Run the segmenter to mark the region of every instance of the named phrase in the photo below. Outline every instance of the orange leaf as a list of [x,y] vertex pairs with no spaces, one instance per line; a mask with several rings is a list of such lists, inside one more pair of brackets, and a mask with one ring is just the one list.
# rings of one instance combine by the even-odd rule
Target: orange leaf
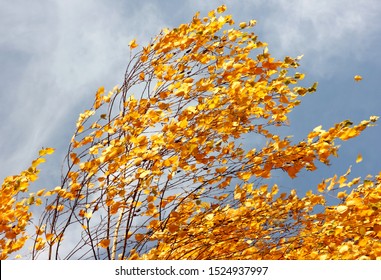
[[135,38],[134,40],[130,41],[129,45],[130,49],[133,49],[137,47],[138,45],[136,42]]
[[168,230],[172,233],[176,232],[177,230],[178,232],[179,226],[180,225],[174,224],[173,223],[168,225]]
[[220,168],[216,168],[216,172],[219,173],[223,173],[227,170],[227,166],[224,166]]
[[140,234],[139,233],[135,234],[135,237],[136,241],[140,242],[141,241],[144,239],[145,235],[144,234]]
[[145,78],[145,76],[144,72],[141,72],[139,75],[139,79],[142,80],[146,79]]
[[101,240],[98,244],[98,246],[103,247],[101,248],[106,248],[108,247],[110,243],[110,239],[105,239]]

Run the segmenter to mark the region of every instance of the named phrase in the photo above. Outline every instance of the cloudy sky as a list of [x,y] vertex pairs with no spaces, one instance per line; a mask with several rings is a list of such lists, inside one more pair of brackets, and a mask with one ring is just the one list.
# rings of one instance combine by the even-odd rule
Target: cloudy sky
[[[100,85],[109,89],[121,83],[128,60],[128,42],[135,37],[141,46],[165,27],[173,27],[190,21],[195,12],[200,11],[202,15],[221,4],[225,3],[236,22],[257,19],[256,31],[261,40],[268,43],[270,52],[278,58],[286,55],[295,56],[304,54],[300,71],[307,74],[306,84],[319,81],[318,93],[305,97],[301,106],[291,114],[291,127],[286,131],[300,141],[311,129],[321,124],[325,127],[346,119],[360,121],[372,115],[381,115],[379,80],[381,57],[381,2],[377,0],[260,0],[218,1],[188,0],[184,1],[135,0],[60,0],[16,0],[10,1],[0,0],[0,119],[0,155],[1,159],[0,178],[17,173],[27,167],[36,156],[40,147],[53,147],[57,150],[42,167],[41,180],[42,187],[59,185],[60,168],[79,113],[92,105],[94,93]],[[377,174],[380,170],[380,146],[381,126],[370,128],[359,138],[343,143],[339,159],[335,160],[330,168],[321,167],[314,174],[304,173],[294,181],[284,181],[283,185],[310,188],[315,188],[317,182],[336,173],[344,173],[350,164],[355,175]],[[365,160],[359,164],[354,164],[356,157],[360,152]],[[362,75],[364,79],[359,83],[354,82],[353,75]]]

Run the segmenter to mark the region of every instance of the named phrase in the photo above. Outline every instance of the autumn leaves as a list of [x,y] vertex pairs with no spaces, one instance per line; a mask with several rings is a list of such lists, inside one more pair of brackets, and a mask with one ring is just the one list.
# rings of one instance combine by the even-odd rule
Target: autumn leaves
[[30,193],[29,187],[31,183],[37,180],[39,172],[38,166],[45,161],[44,156],[54,153],[54,149],[50,148],[44,148],[39,151],[39,157],[33,161],[30,167],[26,170],[23,171],[18,175],[6,177],[1,185],[0,198],[0,247],[1,251],[0,255],[0,259],[5,259],[11,254],[21,249],[28,238],[27,232],[27,228],[30,224],[32,217],[32,213],[30,209],[31,205],[41,205],[42,203],[41,197],[44,193],[44,190],[40,190],[36,193]]
[[[374,116],[356,125],[345,121],[325,130],[321,127],[314,128],[304,139],[295,144],[292,138],[279,136],[276,128],[289,124],[288,114],[301,103],[301,96],[316,91],[317,83],[307,88],[298,85],[305,75],[296,71],[299,58],[285,57],[282,61],[272,57],[267,48],[250,29],[255,25],[255,21],[243,22],[236,26],[231,16],[222,14],[227,8],[221,5],[203,18],[196,14],[191,22],[170,30],[164,30],[148,45],[139,49],[136,40],[130,41],[131,59],[128,65],[123,85],[108,92],[102,87],[96,92],[93,107],[80,114],[66,159],[67,164],[60,186],[45,193],[50,199],[40,220],[34,240],[33,257],[44,250],[49,258],[134,259],[261,259],[354,258],[363,257],[366,245],[359,235],[374,243],[379,236],[378,201],[379,177],[357,188],[360,194],[342,192],[336,195],[342,203],[333,209],[327,208],[323,193],[333,190],[338,180],[324,180],[318,187],[319,194],[309,192],[300,198],[294,190],[289,193],[280,193],[277,185],[268,185],[267,181],[275,170],[282,169],[293,179],[302,170],[315,171],[317,160],[327,165],[331,156],[337,156],[336,140],[347,140],[357,136],[378,119]],[[21,185],[26,190],[28,180],[35,178],[35,167],[44,160],[41,158],[34,162],[26,183],[18,177],[7,179],[3,186],[15,185],[19,180]],[[357,224],[351,222],[357,214],[359,218],[368,217],[367,225],[351,238],[345,239],[347,227],[356,232]],[[21,203],[23,224],[16,233],[24,237],[23,231],[31,216]],[[0,245],[8,249],[3,256],[20,248],[24,241],[13,245],[4,242]],[[253,143],[243,146],[241,140],[246,134],[255,137],[262,146]],[[65,240],[72,232],[77,230],[75,246]],[[339,178],[340,187],[354,187],[360,180],[347,183]],[[10,239],[12,220],[8,220],[3,232]],[[360,200],[367,194],[371,195],[371,207]],[[2,199],[8,201],[17,194],[14,190],[7,197]],[[337,250],[332,249],[339,240],[344,245]],[[380,257],[381,251],[374,251],[372,258]],[[321,213],[315,213],[316,205],[324,209]],[[41,156],[53,150],[45,149]],[[316,239],[320,250],[316,254]],[[9,204],[9,212],[15,205]]]

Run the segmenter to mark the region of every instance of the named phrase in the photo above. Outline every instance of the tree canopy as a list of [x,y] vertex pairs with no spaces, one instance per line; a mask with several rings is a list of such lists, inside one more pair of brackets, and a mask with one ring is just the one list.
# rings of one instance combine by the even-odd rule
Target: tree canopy
[[[28,238],[33,242],[29,258],[66,259],[379,259],[381,255],[380,239],[381,235],[381,173],[371,178],[349,178],[350,172],[323,180],[316,188],[301,196],[296,191],[282,192],[272,177],[273,171],[280,170],[294,178],[303,170],[314,171],[318,162],[329,165],[331,156],[338,156],[339,146],[337,142],[351,139],[376,122],[378,117],[374,116],[357,124],[346,120],[328,128],[316,127],[301,140],[279,134],[279,127],[290,126],[288,115],[301,101],[303,96],[317,91],[317,82],[306,88],[299,84],[305,75],[296,71],[301,57],[277,59],[270,54],[266,43],[260,41],[253,31],[255,20],[236,24],[230,15],[223,15],[226,9],[224,4],[203,17],[196,13],[191,22],[172,29],[165,29],[145,47],[140,48],[135,40],[130,42],[130,57],[123,84],[107,92],[102,86],[97,90],[92,107],[80,114],[69,146],[61,181],[57,187],[30,193],[29,184],[38,178],[38,166],[53,149],[44,148],[29,169],[5,179],[1,188],[0,247],[2,260],[21,249]],[[32,222],[31,205],[44,205],[43,213]],[[327,196],[336,196],[336,204],[328,203]],[[27,231],[27,227],[33,227],[35,235]]]

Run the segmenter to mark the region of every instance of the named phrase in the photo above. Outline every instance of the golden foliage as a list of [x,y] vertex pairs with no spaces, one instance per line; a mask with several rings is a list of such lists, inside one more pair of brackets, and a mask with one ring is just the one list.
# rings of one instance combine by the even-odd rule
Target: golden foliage
[[[270,192],[265,186],[255,190],[248,186],[236,189],[236,193],[244,193],[244,200],[241,195],[234,198],[240,202],[233,207],[229,205],[214,208],[209,205],[202,207],[190,200],[183,204],[177,215],[169,220],[176,224],[177,228],[174,232],[167,227],[156,232],[151,239],[159,242],[157,246],[141,256],[142,259],[317,259],[381,259],[381,247],[380,243],[381,231],[380,204],[381,200],[381,172],[373,181],[368,180],[354,188],[349,195],[341,195],[342,201],[338,206],[328,206],[323,195],[315,195],[310,191],[303,197],[297,197],[295,190],[290,194],[282,193],[276,197],[277,189],[275,185]],[[314,213],[314,207],[324,208],[320,213]]]
[[[250,29],[256,25],[255,21],[241,22],[236,27],[231,15],[221,15],[227,8],[222,5],[202,19],[197,12],[189,24],[183,24],[171,30],[165,29],[149,44],[139,50],[136,40],[130,42],[131,59],[128,65],[123,85],[108,92],[102,87],[96,91],[94,105],[79,116],[66,159],[67,166],[59,186],[44,193],[49,200],[36,231],[32,255],[35,259],[40,251],[46,251],[48,258],[147,259],[380,259],[379,239],[381,234],[380,207],[380,176],[361,182],[359,177],[349,181],[350,168],[345,175],[324,180],[317,186],[318,195],[310,191],[299,197],[294,189],[289,193],[279,193],[279,186],[268,183],[274,171],[281,170],[294,179],[302,170],[315,171],[317,162],[329,165],[331,156],[338,156],[339,146],[334,142],[350,140],[378,120],[376,116],[356,124],[346,120],[326,129],[321,126],[315,128],[303,139],[298,141],[279,135],[277,127],[289,125],[288,114],[300,104],[302,96],[317,91],[317,82],[308,88],[297,85],[306,75],[295,71],[301,57],[278,60],[271,56],[266,43],[260,41]],[[62,248],[69,249],[64,237],[73,230],[77,231],[78,240],[68,253],[61,254]],[[10,238],[23,233],[24,227],[15,232],[10,221],[5,233]],[[338,205],[328,205],[325,198],[329,195],[338,198]],[[25,226],[30,217],[26,207],[21,220]],[[20,177],[19,191],[27,190],[27,183]],[[33,169],[44,160],[40,158],[32,163]],[[19,177],[7,180],[14,185]],[[37,178],[32,173],[25,181]],[[46,150],[42,154],[49,154],[52,150]],[[243,145],[243,137],[249,140]],[[348,194],[346,188],[353,188]]]
[[[22,194],[28,194],[30,184],[34,181],[38,179],[39,169],[37,169],[38,165],[46,161],[41,156],[54,153],[54,149],[50,148],[46,148],[39,151],[40,157],[33,161],[30,167],[17,175],[6,177],[1,185],[0,194],[0,247],[1,251],[0,256],[1,261],[8,258],[10,254],[19,250],[23,247],[26,241],[29,237],[26,233],[26,228],[29,224],[32,217],[32,213],[30,210],[30,206],[34,204],[39,205],[42,203],[40,197],[44,190],[37,191],[37,194],[31,193],[27,196]],[[37,235],[39,235],[41,231],[37,229]]]

